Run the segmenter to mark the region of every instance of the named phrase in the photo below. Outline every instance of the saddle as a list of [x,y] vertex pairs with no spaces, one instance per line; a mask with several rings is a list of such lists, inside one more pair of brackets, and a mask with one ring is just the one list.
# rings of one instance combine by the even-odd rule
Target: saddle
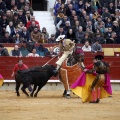
[[69,84],[70,85],[71,85],[75,82],[82,72],[82,70],[78,64],[74,64],[73,66],[67,66],[67,60],[65,60],[61,66],[60,70],[59,71],[61,77],[63,81],[64,81],[68,80]]

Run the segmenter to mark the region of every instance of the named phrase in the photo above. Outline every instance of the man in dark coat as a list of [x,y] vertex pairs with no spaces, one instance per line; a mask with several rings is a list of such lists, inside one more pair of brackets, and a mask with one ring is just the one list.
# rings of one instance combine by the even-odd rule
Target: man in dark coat
[[9,56],[8,50],[5,48],[4,47],[1,43],[0,46],[0,56]]

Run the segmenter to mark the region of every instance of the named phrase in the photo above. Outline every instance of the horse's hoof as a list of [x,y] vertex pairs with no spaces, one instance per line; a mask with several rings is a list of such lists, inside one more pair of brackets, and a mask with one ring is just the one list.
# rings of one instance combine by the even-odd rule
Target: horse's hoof
[[66,94],[63,94],[63,97],[66,97]]
[[70,99],[72,97],[70,95],[66,95],[66,99]]

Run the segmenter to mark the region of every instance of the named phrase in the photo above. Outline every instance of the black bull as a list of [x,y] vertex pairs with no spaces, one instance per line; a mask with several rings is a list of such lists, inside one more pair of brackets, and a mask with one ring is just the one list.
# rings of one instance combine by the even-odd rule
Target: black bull
[[[37,97],[37,95],[40,90],[47,82],[52,76],[55,76],[53,72],[54,69],[55,71],[55,66],[51,65],[47,65],[43,67],[42,66],[34,67],[27,70],[19,71],[17,72],[15,77],[16,83],[16,90],[17,96],[20,96],[19,91],[20,84],[22,83],[23,85],[21,89],[28,97],[29,95],[26,91],[25,89],[30,85],[33,84],[34,86],[32,93],[30,95],[32,98],[33,96],[34,95],[34,97]],[[36,91],[35,95],[34,92],[36,89],[38,85],[37,93]]]

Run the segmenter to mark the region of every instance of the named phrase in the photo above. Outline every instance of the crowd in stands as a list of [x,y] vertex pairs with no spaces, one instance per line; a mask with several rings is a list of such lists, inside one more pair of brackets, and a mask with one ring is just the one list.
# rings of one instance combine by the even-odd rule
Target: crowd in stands
[[[37,43],[55,43],[55,39],[52,34],[51,37],[49,37],[49,35],[45,27],[41,28],[39,23],[35,18],[34,13],[33,15],[33,10],[30,4],[30,1],[28,0],[0,0],[0,43],[17,43],[15,44],[24,43],[32,42]],[[50,38],[50,42],[49,39]]]
[[[68,39],[74,40],[77,44],[84,44],[83,46],[83,50],[86,51],[91,51],[95,52],[97,51],[101,51],[101,44],[120,44],[120,1],[118,0],[56,0],[54,6],[54,13],[55,19],[54,23],[56,27],[56,33],[52,33],[50,37],[45,27],[41,28],[39,22],[36,20],[29,0],[0,0],[0,43],[17,43],[15,44],[24,43],[38,43],[42,44],[35,50],[34,49],[28,52],[24,51],[25,50],[24,46],[22,46],[18,49],[21,49],[25,53],[19,53],[15,51],[19,48],[15,46],[14,50],[9,53],[10,56],[15,56],[16,53],[18,57],[19,56],[34,56],[33,53],[36,53],[36,56],[44,56],[48,54],[49,57],[52,54],[47,52],[44,53],[45,48],[44,50],[42,43],[56,43],[56,38],[60,35],[64,35]],[[31,52],[32,53],[28,55],[29,52]],[[1,50],[0,53],[1,55]]]
[[54,11],[55,21],[54,23],[56,27],[56,32],[55,36],[56,38],[60,35],[61,35],[65,34],[67,39],[68,38],[72,40],[75,40],[76,43],[85,44],[87,40],[92,46],[96,41],[100,44],[120,44],[120,1],[118,0],[56,0],[55,4],[54,5]]

